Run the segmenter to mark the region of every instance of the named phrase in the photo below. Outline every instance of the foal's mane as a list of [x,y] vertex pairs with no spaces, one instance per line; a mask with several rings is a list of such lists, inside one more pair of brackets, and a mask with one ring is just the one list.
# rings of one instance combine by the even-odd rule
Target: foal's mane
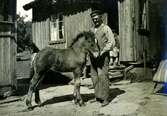
[[92,38],[93,40],[94,36],[94,33],[90,31],[85,31],[80,33],[76,36],[77,37],[73,39],[73,41],[70,46],[71,47],[81,38],[85,36],[85,38]]

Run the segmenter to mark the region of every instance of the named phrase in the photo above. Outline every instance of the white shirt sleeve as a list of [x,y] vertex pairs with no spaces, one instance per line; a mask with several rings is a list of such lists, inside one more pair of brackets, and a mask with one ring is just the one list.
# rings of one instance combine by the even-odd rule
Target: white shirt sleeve
[[115,40],[114,35],[111,29],[107,26],[106,25],[105,32],[106,30],[106,35],[105,35],[107,39],[106,45],[104,46],[103,50],[104,52],[109,51],[115,46]]

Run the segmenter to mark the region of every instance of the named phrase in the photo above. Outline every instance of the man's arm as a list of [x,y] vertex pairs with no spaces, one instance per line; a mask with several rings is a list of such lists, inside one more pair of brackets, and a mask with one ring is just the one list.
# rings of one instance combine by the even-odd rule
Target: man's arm
[[114,35],[111,29],[109,28],[111,27],[106,26],[104,31],[106,31],[104,36],[108,39],[105,40],[107,40],[105,45],[102,51],[101,50],[101,54],[102,54],[107,51],[110,51],[115,45],[115,40]]

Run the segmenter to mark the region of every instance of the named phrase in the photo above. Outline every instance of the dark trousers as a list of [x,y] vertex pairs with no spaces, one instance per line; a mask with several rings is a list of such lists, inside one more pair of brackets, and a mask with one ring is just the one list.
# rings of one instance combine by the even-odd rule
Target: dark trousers
[[90,58],[91,64],[91,77],[93,84],[95,92],[95,97],[102,100],[108,100],[109,96],[109,79],[108,75],[109,65],[109,61],[110,57],[109,56],[109,52],[106,52],[100,56],[96,58],[92,57]]

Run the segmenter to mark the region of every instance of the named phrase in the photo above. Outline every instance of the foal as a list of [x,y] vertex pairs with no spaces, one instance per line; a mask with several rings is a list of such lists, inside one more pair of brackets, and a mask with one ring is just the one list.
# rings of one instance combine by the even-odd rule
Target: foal
[[98,47],[96,43],[95,42],[95,38],[93,33],[91,32],[83,32],[79,34],[78,34],[76,38],[73,41],[70,47],[66,49],[61,49],[49,48],[49,47],[42,50],[38,52],[32,64],[30,77],[32,78],[30,84],[29,89],[26,100],[26,104],[28,107],[28,109],[32,109],[31,101],[33,92],[35,92],[35,101],[37,104],[41,104],[41,102],[38,88],[37,87],[44,77],[47,71],[52,70],[58,72],[73,72],[74,76],[74,100],[75,104],[79,104],[80,106],[84,104],[83,100],[80,94],[80,77],[82,74],[83,69],[86,63],[86,58],[89,52],[91,53],[95,51],[98,51]]

